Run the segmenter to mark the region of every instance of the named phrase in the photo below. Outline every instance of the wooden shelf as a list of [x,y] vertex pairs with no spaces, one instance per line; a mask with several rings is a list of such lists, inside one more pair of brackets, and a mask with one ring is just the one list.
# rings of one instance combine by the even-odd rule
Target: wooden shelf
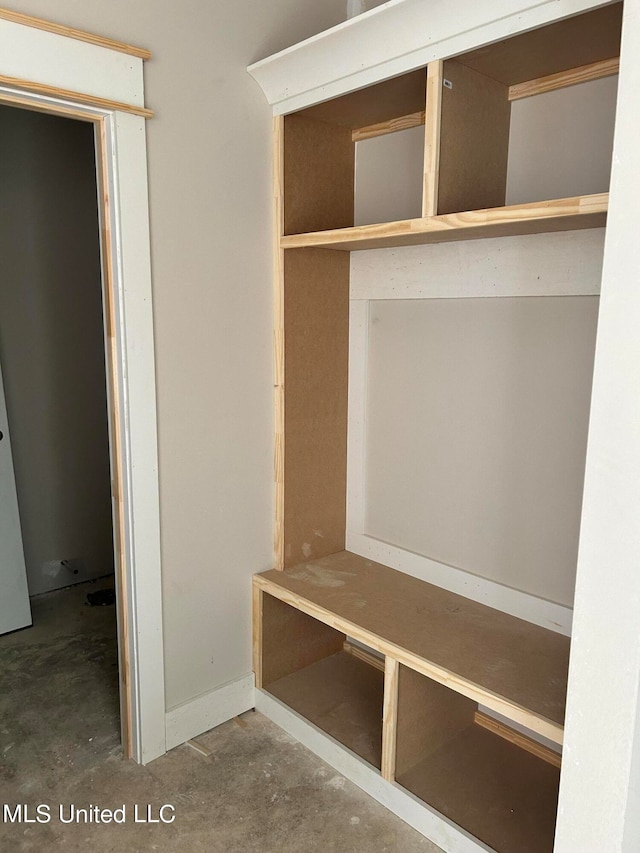
[[502,236],[520,235],[601,227],[605,226],[608,203],[608,192],[570,198],[447,214],[395,222],[288,235],[281,238],[280,244],[283,249],[310,247],[335,249],[347,251],[415,245]]
[[399,784],[500,853],[544,853],[553,849],[560,770],[477,725],[471,725],[456,737],[422,760],[397,780]]
[[453,690],[558,743],[562,742],[569,650],[568,638],[467,599],[384,566],[345,551],[282,571],[274,570],[255,576],[254,581],[257,588],[315,619]]
[[347,652],[339,652],[265,686],[266,691],[280,700],[378,769],[381,767],[383,692],[383,672],[373,667]]

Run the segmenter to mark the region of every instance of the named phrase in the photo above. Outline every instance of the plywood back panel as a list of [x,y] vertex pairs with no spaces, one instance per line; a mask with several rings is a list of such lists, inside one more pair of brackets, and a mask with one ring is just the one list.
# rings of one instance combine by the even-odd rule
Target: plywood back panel
[[458,58],[459,62],[495,80],[511,85],[618,56],[620,51],[622,3],[616,3],[585,14],[564,20],[476,50]]
[[307,109],[299,115],[340,125],[353,130],[424,110],[426,85],[426,69],[419,70],[388,80],[378,84],[317,105]]
[[291,234],[353,225],[354,187],[354,146],[349,129],[309,118],[301,113],[285,117],[284,134],[284,234]]
[[444,79],[449,83],[443,87],[442,100],[438,209],[439,214],[502,206],[505,201],[510,112],[508,97],[508,87],[455,61],[444,62]]
[[396,753],[396,778],[399,778],[426,757],[454,738],[473,723],[477,705],[474,701],[401,665],[399,670],[398,691],[398,711]]
[[262,597],[262,684],[265,686],[340,651],[346,636],[268,594],[264,593]]
[[347,409],[349,311],[349,253],[318,249],[299,249],[285,252],[285,415],[284,512],[285,566],[291,566],[310,558],[316,558],[343,550],[345,540]]

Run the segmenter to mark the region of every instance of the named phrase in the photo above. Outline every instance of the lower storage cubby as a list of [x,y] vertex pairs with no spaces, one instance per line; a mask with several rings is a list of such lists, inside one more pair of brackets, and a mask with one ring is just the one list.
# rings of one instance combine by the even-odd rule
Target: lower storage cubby
[[477,703],[401,665],[399,674],[396,755],[396,782],[499,853],[550,853],[553,848],[560,773],[556,754],[513,732],[515,743],[504,737],[505,726],[495,726],[504,733],[498,734],[483,725],[484,716],[478,713]]
[[264,593],[262,607],[263,642],[262,647],[262,685],[265,690],[378,769],[381,765],[384,676],[383,672],[344,650],[345,635],[283,602]]

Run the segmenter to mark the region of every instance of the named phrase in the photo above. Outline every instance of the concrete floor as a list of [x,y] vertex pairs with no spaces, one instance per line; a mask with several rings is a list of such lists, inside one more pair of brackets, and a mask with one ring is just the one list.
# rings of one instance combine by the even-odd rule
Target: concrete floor
[[[435,853],[439,850],[259,714],[250,712],[197,738],[212,753],[205,757],[185,744],[143,768],[120,757],[114,607],[85,607],[86,592],[106,586],[102,581],[40,596],[32,601],[35,627],[0,637],[0,805],[29,804],[32,819],[37,805],[50,806],[50,823],[10,823],[0,817],[0,850],[9,852],[62,850],[72,853],[112,853],[146,851],[229,853],[292,853],[320,851],[347,853]],[[60,823],[60,804],[67,820],[71,804],[77,807],[125,808],[126,823]],[[150,805],[155,818],[164,803],[175,807],[175,822],[168,824],[134,823],[134,805],[144,818]]]

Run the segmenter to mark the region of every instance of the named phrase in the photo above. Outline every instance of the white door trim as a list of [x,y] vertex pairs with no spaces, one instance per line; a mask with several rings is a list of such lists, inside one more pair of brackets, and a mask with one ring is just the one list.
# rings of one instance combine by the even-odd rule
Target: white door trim
[[[138,116],[112,110],[92,108],[63,99],[35,95],[21,89],[0,86],[1,101],[94,122],[102,171],[97,183],[102,190],[103,270],[112,445],[118,451],[113,462],[115,522],[119,530],[121,571],[117,573],[121,698],[124,754],[143,764],[166,752],[163,635],[162,621],[156,403],[146,155],[145,120]],[[98,46],[82,45],[89,50],[87,64],[76,64],[75,90],[87,91],[87,77],[97,79],[108,97],[111,54],[119,64],[122,55]],[[77,45],[71,38],[49,34],[47,57],[33,48],[39,73],[23,72],[23,78],[46,84],[56,80],[57,69],[65,65],[67,42]],[[0,75],[11,65],[11,44],[0,20]],[[142,61],[128,56],[132,66],[132,80],[142,85],[142,72],[134,66]],[[31,33],[41,35],[40,31],[25,26],[19,49],[24,50]],[[28,55],[21,58],[28,67]]]

